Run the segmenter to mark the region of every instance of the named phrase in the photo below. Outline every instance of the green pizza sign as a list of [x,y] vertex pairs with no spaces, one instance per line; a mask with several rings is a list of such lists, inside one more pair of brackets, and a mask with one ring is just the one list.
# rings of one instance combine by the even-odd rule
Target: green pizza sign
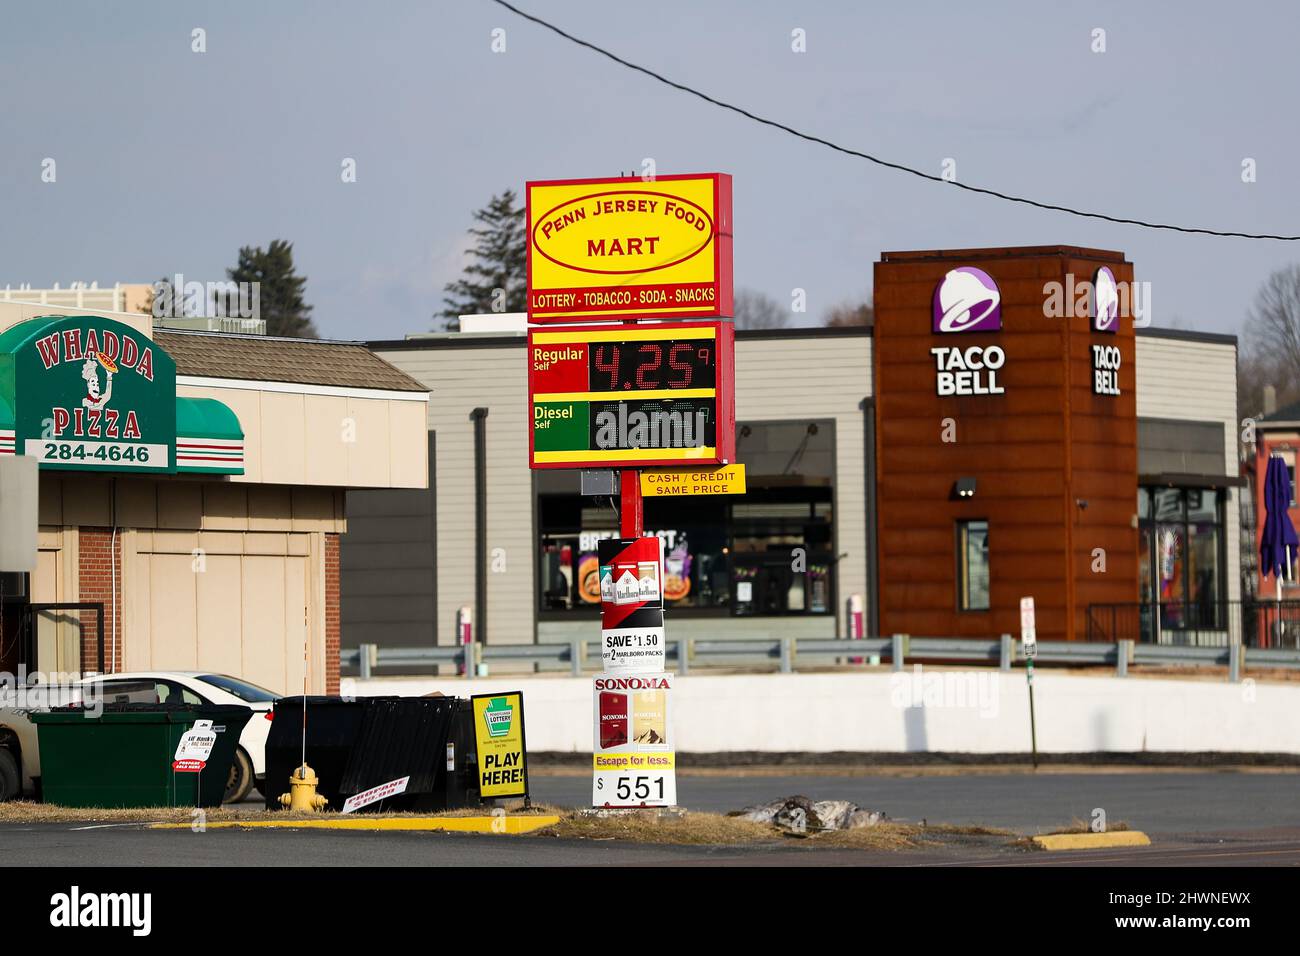
[[20,325],[0,336],[26,332],[8,354],[16,399],[15,420],[15,452],[37,458],[43,468],[78,470],[127,470],[135,472],[174,472],[176,430],[175,361],[132,326],[106,318],[79,316],[47,321],[35,320]]

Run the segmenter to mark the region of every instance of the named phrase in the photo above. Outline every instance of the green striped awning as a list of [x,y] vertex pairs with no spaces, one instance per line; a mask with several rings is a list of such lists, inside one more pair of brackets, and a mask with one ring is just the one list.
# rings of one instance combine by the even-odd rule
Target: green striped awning
[[0,455],[15,455],[15,417],[12,405],[4,395],[0,395]]
[[176,469],[180,473],[244,474],[244,434],[237,416],[227,405],[215,399],[177,397],[176,402]]

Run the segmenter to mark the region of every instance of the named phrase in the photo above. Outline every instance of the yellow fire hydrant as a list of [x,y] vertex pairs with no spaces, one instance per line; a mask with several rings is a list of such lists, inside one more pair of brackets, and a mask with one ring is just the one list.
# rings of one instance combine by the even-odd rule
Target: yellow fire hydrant
[[293,772],[290,779],[290,793],[282,794],[279,798],[280,805],[288,807],[292,811],[314,812],[325,809],[328,799],[316,793],[316,787],[319,781],[313,770],[305,763]]

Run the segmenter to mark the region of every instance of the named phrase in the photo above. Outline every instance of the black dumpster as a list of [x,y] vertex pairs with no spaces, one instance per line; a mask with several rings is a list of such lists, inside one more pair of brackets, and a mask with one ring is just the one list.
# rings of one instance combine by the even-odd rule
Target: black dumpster
[[[339,809],[342,804],[339,788],[361,725],[367,699],[347,700],[337,697],[307,696],[307,742],[306,761],[319,778],[317,792],[329,799],[331,809]],[[289,778],[303,761],[303,696],[282,698],[276,701],[272,725],[266,742],[265,757],[266,772],[264,792],[267,809],[280,809],[279,795],[289,792]]]
[[[329,799],[331,810],[340,810],[346,798],[402,777],[410,777],[405,793],[383,799],[381,809],[429,811],[477,806],[479,802],[473,759],[474,740],[471,701],[448,697],[366,697],[354,701],[308,696],[306,761],[319,778],[318,791]],[[277,704],[266,752],[268,809],[279,807],[278,796],[288,790],[289,775],[302,763],[302,697],[281,699]],[[378,811],[381,806],[378,802],[362,810]]]

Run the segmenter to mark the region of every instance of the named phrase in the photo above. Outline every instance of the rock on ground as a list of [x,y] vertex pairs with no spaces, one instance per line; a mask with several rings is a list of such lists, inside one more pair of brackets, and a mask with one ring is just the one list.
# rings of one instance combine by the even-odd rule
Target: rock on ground
[[827,800],[814,802],[804,795],[794,795],[764,804],[748,807],[731,815],[755,822],[770,824],[795,832],[851,829],[875,825],[887,817],[882,811],[873,811],[862,808],[850,801],[838,800]]

